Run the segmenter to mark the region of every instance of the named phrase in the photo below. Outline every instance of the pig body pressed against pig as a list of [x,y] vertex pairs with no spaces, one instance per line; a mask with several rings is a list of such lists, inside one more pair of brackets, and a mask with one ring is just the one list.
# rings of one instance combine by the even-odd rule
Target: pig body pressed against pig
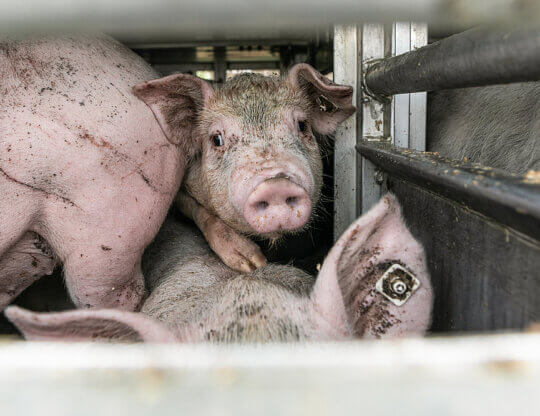
[[[191,122],[194,126],[191,139],[200,144],[200,150],[191,161],[183,186],[177,197],[177,204],[184,214],[195,221],[211,247],[226,264],[234,269],[247,272],[263,265],[266,261],[258,246],[247,237],[254,236],[275,240],[286,234],[299,232],[308,226],[320,197],[322,182],[322,161],[317,135],[328,135],[333,133],[338,125],[356,111],[352,103],[353,88],[335,84],[307,64],[297,64],[283,77],[269,77],[256,74],[241,74],[214,88],[204,81],[180,74],[148,82],[139,96],[152,108],[165,131],[176,128],[169,115],[187,112],[192,115]],[[181,95],[183,100],[179,106],[178,99]]]
[[103,307],[135,310],[145,293],[140,264],[143,251],[156,234],[178,189],[184,170],[184,147],[164,134],[149,107],[132,93],[133,86],[158,76],[142,59],[114,40],[104,37],[67,37],[14,41],[0,38],[0,310],[35,280],[51,272],[55,264],[62,263],[67,287],[77,307]]
[[476,162],[486,166],[502,169],[514,174],[523,174],[530,170],[540,170],[540,82],[532,82],[450,90],[430,93],[428,111],[428,150],[439,152],[443,156],[459,160],[465,158],[472,162]]
[[[170,218],[145,254],[143,265],[151,293],[139,313],[111,310],[75,311],[52,313],[32,313],[14,306],[8,308],[5,315],[30,339],[53,339],[76,340],[100,339],[184,342],[248,342],[344,339],[354,337],[384,337],[423,334],[429,325],[431,306],[431,289],[422,247],[416,242],[403,223],[398,203],[393,196],[387,195],[370,211],[350,226],[328,255],[317,278],[291,266],[269,264],[248,274],[239,273],[225,266],[207,245],[201,235],[192,228]],[[392,264],[399,264],[415,275],[421,285],[402,306],[396,306],[375,290],[376,283]]]

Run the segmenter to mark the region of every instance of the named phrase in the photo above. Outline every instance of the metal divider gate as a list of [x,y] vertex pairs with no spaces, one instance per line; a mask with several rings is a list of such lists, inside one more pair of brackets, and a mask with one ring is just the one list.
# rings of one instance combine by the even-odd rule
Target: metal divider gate
[[471,29],[427,46],[427,25],[395,22],[392,25],[366,24],[359,26],[339,26],[335,27],[334,76],[336,82],[353,85],[356,89],[357,116],[346,123],[336,135],[335,164],[335,215],[334,236],[339,236],[355,218],[371,207],[385,190],[393,191],[400,200],[405,218],[412,231],[425,247],[435,292],[433,331],[493,330],[524,327],[540,319],[540,208],[540,186],[529,183],[521,177],[486,167],[448,159],[426,152],[426,91],[443,89],[540,80],[540,29],[527,27],[509,30]]

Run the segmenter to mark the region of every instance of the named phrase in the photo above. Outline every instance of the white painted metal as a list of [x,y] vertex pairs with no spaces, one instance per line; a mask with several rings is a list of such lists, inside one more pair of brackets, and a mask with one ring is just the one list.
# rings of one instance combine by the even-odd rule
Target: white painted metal
[[[335,137],[334,168],[334,236],[336,240],[357,217],[357,175],[358,155],[355,149],[357,142],[357,118],[353,115],[339,127]],[[334,30],[334,82],[353,86],[356,93],[360,86],[357,79],[358,52],[357,28],[354,24],[350,26],[336,26]],[[356,106],[356,94],[352,101]]]
[[201,345],[125,345],[4,342],[0,344],[0,408],[3,415],[105,416],[178,415],[352,415],[478,415],[540,414],[540,403],[536,398],[540,384],[540,334],[511,334],[479,337],[344,342],[327,344]]
[[[419,150],[425,150],[426,112],[426,100],[427,94],[424,92],[412,94],[399,94],[394,96],[392,102],[392,130],[393,143],[397,146]],[[392,54],[397,55],[405,53],[427,44],[427,24],[422,24],[406,22],[396,22],[393,24],[392,49]]]
[[[407,148],[409,147],[409,130],[410,94],[398,94],[393,97],[392,102],[392,135],[394,145]],[[392,55],[398,55],[410,51],[411,43],[411,26],[409,22],[396,22],[393,24],[392,49]]]
[[104,31],[122,39],[143,42],[166,40],[223,40],[283,38],[312,36],[314,29],[331,24],[355,24],[372,21],[428,21],[436,25],[460,29],[484,22],[496,22],[512,20],[521,23],[540,19],[540,8],[537,1],[495,0],[338,0],[284,0],[262,1],[230,0],[226,1],[210,0],[114,0],[46,0],[1,0],[0,5],[0,29],[5,32],[54,30],[59,31]]
[[[363,140],[385,141],[388,137],[388,131],[387,120],[385,119],[386,105],[362,94],[362,104],[360,108],[362,124],[360,132]],[[385,57],[386,46],[385,41],[385,28],[383,24],[364,24],[361,30],[362,35],[361,40],[361,53],[359,57],[362,68],[367,63],[376,59],[380,59]],[[361,172],[361,188],[359,194],[359,199],[357,215],[360,215],[376,204],[380,197],[380,185],[375,182],[375,166],[365,158],[361,158],[361,162],[360,166]]]
[[[412,93],[409,100],[410,106],[409,135],[409,148],[421,151],[425,151],[426,147],[426,134],[427,112],[427,92]],[[411,50],[424,46],[428,44],[428,27],[427,23],[411,23]]]
[[[358,112],[357,118],[348,120],[338,132],[336,139],[335,168],[335,209],[334,236],[336,240],[352,221],[371,207],[379,200],[381,192],[380,183],[377,182],[375,166],[369,161],[354,154],[354,147],[360,139],[372,141],[392,141],[396,146],[425,150],[426,112],[426,93],[396,95],[392,98],[391,105],[378,101],[360,89],[363,68],[372,61],[393,54],[402,54],[427,43],[427,25],[407,22],[395,22],[390,29],[382,24],[366,24],[359,26],[336,26],[334,41],[334,66],[336,82],[351,85],[357,89]],[[392,31],[390,37],[388,30]]]

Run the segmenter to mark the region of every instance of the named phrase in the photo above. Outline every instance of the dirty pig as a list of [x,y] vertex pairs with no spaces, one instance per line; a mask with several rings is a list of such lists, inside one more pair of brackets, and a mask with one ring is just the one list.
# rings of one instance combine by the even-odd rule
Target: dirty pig
[[432,291],[422,246],[412,236],[403,222],[399,205],[394,196],[388,194],[367,213],[352,224],[328,254],[316,278],[292,266],[270,264],[246,274],[232,270],[221,262],[194,227],[169,218],[144,256],[144,269],[151,293],[139,313],[115,310],[84,310],[53,313],[33,313],[15,306],[7,307],[5,314],[29,340],[75,340],[169,342],[212,342],[216,343],[327,340],[398,337],[424,334],[429,325],[432,305]]
[[[140,306],[146,289],[140,264],[143,251],[157,233],[180,186],[187,159],[196,152],[197,143],[192,140],[192,115],[188,110],[178,111],[166,119],[172,127],[162,127],[162,117],[151,110],[137,95],[146,97],[148,85],[141,83],[158,77],[157,73],[137,55],[119,43],[105,36],[78,36],[17,40],[0,38],[0,311],[38,278],[51,273],[56,265],[62,264],[67,288],[75,305],[82,308],[101,307],[135,310]],[[175,109],[192,100],[191,95],[179,91],[175,98]],[[186,77],[196,86],[198,79]]]
[[[322,164],[319,143],[319,137],[332,134],[339,124],[355,112],[352,102],[353,88],[335,84],[307,64],[297,64],[283,77],[265,76],[250,73],[241,74],[216,87],[205,82],[182,74],[174,75],[145,84],[139,96],[152,108],[165,131],[174,127],[168,120],[178,114],[191,114],[189,122],[194,124],[191,140],[200,143],[200,149],[189,165],[183,185],[176,199],[176,204],[184,214],[193,220],[202,232],[210,246],[223,262],[235,270],[248,272],[265,264],[265,259],[258,246],[248,236],[255,236],[275,240],[286,234],[298,232],[307,227],[319,199],[322,183]],[[191,100],[179,101],[175,98],[181,93],[191,95]]]

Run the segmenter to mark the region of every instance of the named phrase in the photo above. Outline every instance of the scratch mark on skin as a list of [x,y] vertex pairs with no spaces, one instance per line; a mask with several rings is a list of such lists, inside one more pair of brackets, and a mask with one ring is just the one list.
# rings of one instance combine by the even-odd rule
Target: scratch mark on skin
[[44,194],[48,197],[49,196],[53,196],[61,200],[65,203],[77,208],[81,209],[79,206],[69,199],[58,194],[53,192],[49,192],[42,189],[38,187],[22,182],[16,179],[9,175],[0,167],[0,173],[12,182],[26,187],[34,191],[39,192]]
[[158,187],[154,184],[152,182],[145,173],[140,164],[132,159],[127,155],[125,153],[121,152],[104,139],[103,138],[97,139],[93,136],[87,131],[80,126],[77,126],[81,132],[79,135],[80,138],[86,140],[96,147],[101,148],[105,148],[109,150],[122,161],[127,162],[132,165],[134,165],[135,169],[125,176],[121,177],[122,180],[134,173],[138,174],[149,187],[155,192],[164,195],[170,195],[170,192],[164,192],[158,189]]
[[111,82],[110,81],[110,85],[114,88],[124,97],[125,97],[125,96],[121,90],[115,85]]

